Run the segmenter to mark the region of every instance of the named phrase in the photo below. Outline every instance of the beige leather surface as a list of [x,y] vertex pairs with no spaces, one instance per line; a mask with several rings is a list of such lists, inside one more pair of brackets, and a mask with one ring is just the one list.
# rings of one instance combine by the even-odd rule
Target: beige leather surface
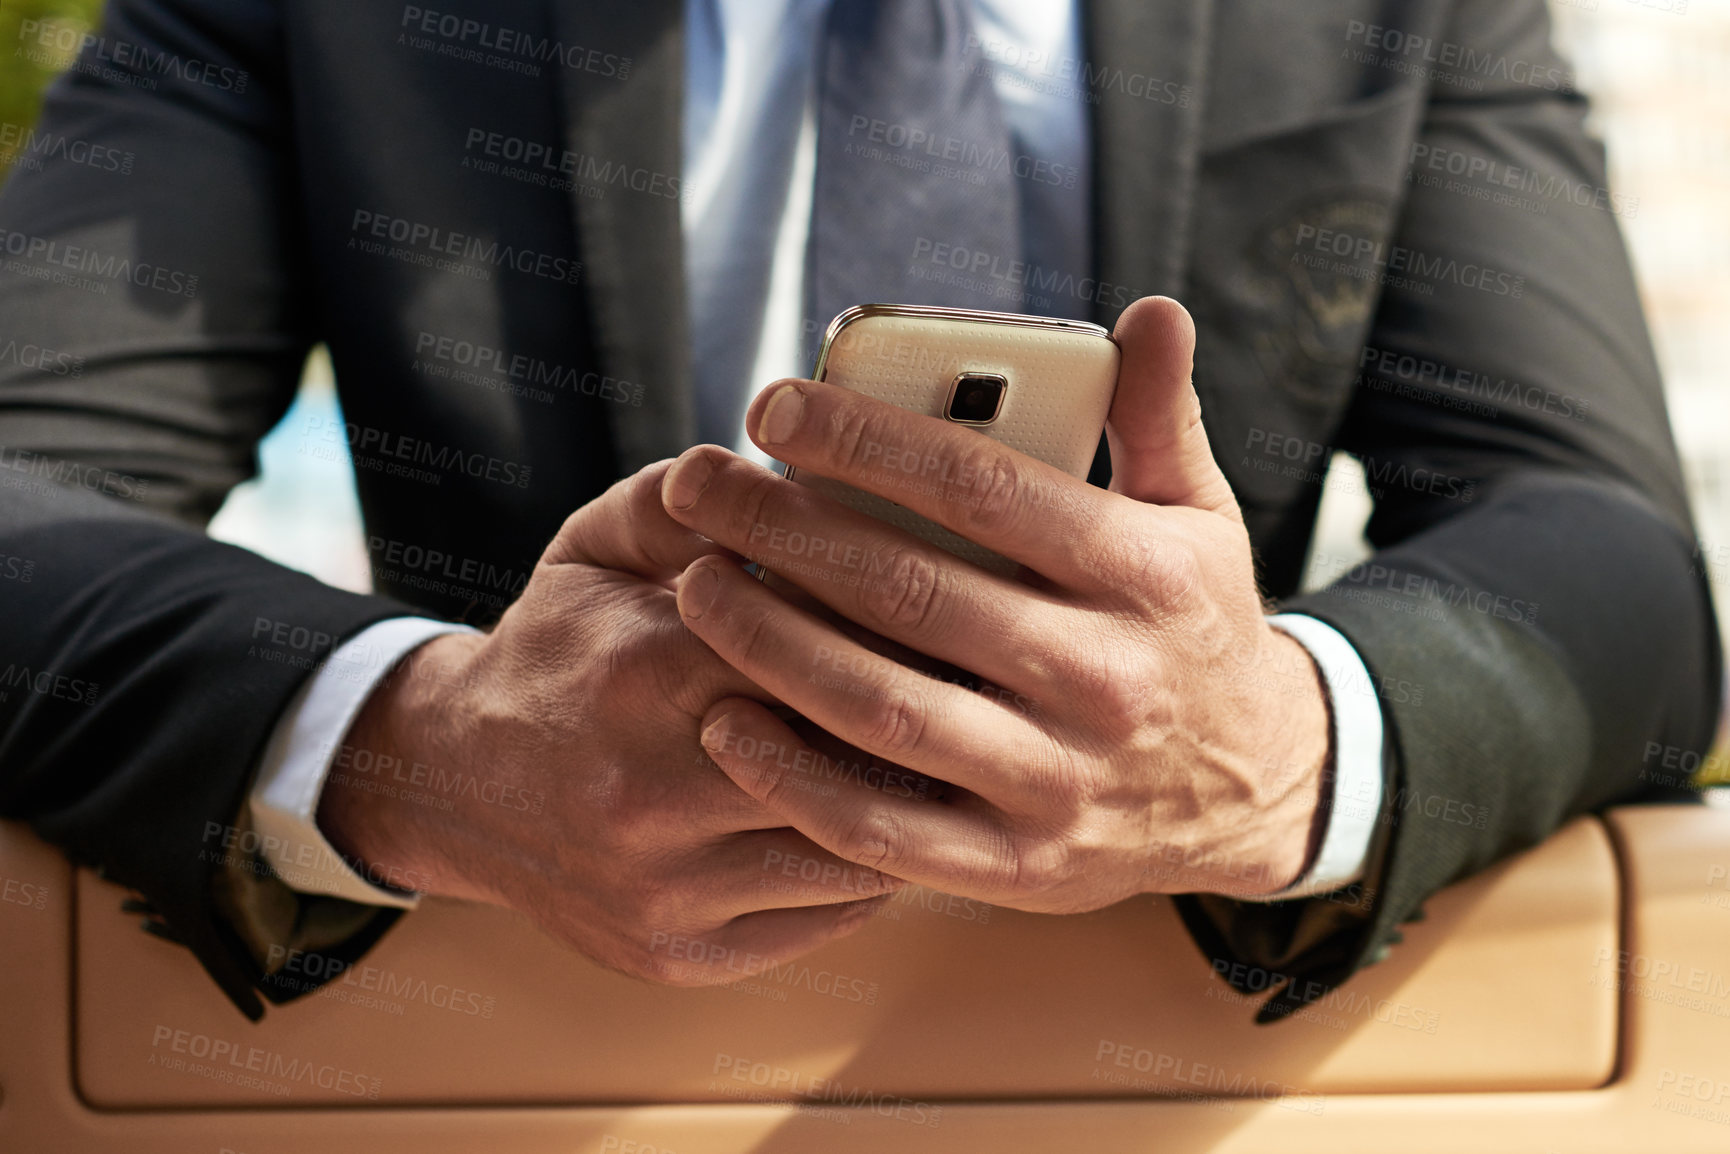
[[[0,878],[44,897],[0,906],[0,1150],[460,1151],[618,1151],[622,1154],[765,1151],[1162,1150],[1725,1150],[1730,1079],[1730,814],[1694,808],[1616,811],[1610,820],[1626,868],[1627,929],[1617,936],[1604,827],[1581,821],[1535,852],[1441,895],[1392,960],[1350,984],[1377,1005],[1434,1008],[1440,1015],[1434,1035],[1356,1012],[1345,1030],[1297,1022],[1253,1032],[1242,1008],[1206,996],[1210,979],[1168,913],[1139,903],[1080,920],[1019,918],[994,910],[986,923],[910,908],[812,964],[879,981],[877,1004],[843,1013],[842,1000],[785,981],[786,1003],[748,993],[652,991],[597,973],[488,911],[446,907],[407,919],[373,957],[402,981],[413,965],[449,981],[492,975],[493,1017],[468,1016],[415,1000],[400,1013],[327,999],[281,1011],[256,1030],[231,1012],[177,949],[138,933],[111,886],[72,876],[57,856],[10,825],[0,831]],[[245,1092],[202,1069],[151,1067],[152,1039],[162,1025],[381,1081],[378,1099],[336,1098],[305,1080],[252,1109],[132,1110],[121,1101],[190,1102]],[[1157,1085],[1108,1088],[1092,1076],[1102,1039],[1143,1049],[1188,1063],[1184,1076],[1141,1074]],[[737,1079],[745,1094],[786,1095],[774,1078],[803,1078],[799,1104],[676,1104],[679,1095],[727,1099],[728,1069],[762,1062],[766,1086]],[[454,1077],[471,1102],[507,1089],[534,1107],[431,1109],[397,1106]],[[568,1080],[579,1072],[611,1088],[641,1077],[663,1104],[554,1105],[603,1097]],[[1217,1071],[1260,1078],[1256,1091],[1284,1097],[1215,1097],[1231,1088]],[[1124,951],[1133,951],[1149,986],[1125,984]],[[1042,1097],[1014,1103],[983,1100],[1031,1093]]]

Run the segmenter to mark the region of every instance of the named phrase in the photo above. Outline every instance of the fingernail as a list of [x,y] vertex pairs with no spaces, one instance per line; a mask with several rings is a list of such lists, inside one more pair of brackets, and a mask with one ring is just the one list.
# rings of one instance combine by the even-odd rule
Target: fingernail
[[702,731],[700,738],[701,743],[705,749],[711,752],[720,752],[725,748],[727,736],[730,730],[730,714],[723,716],[712,723]]
[[664,483],[663,500],[667,508],[677,510],[688,510],[697,500],[705,489],[714,472],[714,464],[707,452],[678,461],[668,473]]
[[785,384],[771,396],[760,417],[757,432],[759,441],[765,444],[779,444],[791,439],[801,423],[805,406],[805,395],[795,384]]
[[678,597],[678,605],[684,617],[692,620],[701,619],[711,608],[719,592],[719,578],[711,564],[704,564],[686,573],[680,585]]

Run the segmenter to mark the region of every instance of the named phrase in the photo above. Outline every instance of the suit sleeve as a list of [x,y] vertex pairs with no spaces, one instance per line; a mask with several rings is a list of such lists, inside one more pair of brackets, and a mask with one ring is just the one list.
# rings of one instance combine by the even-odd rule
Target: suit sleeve
[[283,77],[274,4],[252,0],[117,0],[100,31],[52,91],[37,134],[83,145],[44,151],[41,167],[14,172],[0,196],[0,601],[0,815],[23,820],[70,855],[141,894],[151,930],[187,945],[236,1004],[253,1018],[262,1014],[263,943],[312,941],[337,956],[365,948],[393,915],[293,896],[245,854],[245,831],[235,829],[251,774],[279,713],[326,653],[370,623],[411,609],[342,592],[205,537],[202,528],[232,486],[254,473],[255,444],[288,407],[312,332],[309,295],[296,266]]
[[[1259,909],[1210,896],[1181,899],[1183,917],[1219,971],[1243,991],[1278,988],[1260,1012],[1264,1022],[1301,1009],[1383,954],[1431,893],[1543,839],[1570,816],[1653,792],[1653,749],[1706,751],[1720,702],[1721,660],[1709,590],[1701,569],[1658,373],[1617,219],[1634,206],[1609,192],[1602,149],[1588,136],[1569,68],[1553,50],[1542,0],[1469,0],[1456,6],[1447,37],[1465,59],[1487,61],[1480,87],[1434,82],[1390,259],[1428,277],[1388,276],[1339,446],[1362,460],[1376,506],[1367,533],[1376,554],[1329,587],[1285,605],[1333,624],[1363,656],[1388,721],[1391,779],[1363,893]],[[1429,158],[1458,155],[1492,175],[1473,184],[1424,177]],[[1515,204],[1467,195],[1498,180]]]

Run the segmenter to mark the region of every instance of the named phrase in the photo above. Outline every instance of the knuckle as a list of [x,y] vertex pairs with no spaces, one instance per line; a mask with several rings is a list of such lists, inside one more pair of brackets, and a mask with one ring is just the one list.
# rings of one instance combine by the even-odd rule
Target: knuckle
[[1109,645],[1079,643],[1071,645],[1063,652],[1057,672],[1066,697],[1101,724],[1103,737],[1115,746],[1145,723],[1149,695],[1160,674],[1151,661],[1120,653],[1115,660],[1108,656]]
[[1181,608],[1202,584],[1201,563],[1193,547],[1179,536],[1149,533],[1130,523],[1106,529],[1102,527],[1092,535],[1085,550],[1091,559],[1090,568],[1099,573],[1108,587],[1152,618],[1164,618]]
[[892,865],[899,861],[904,850],[905,834],[901,821],[890,811],[874,806],[863,809],[845,831],[840,839],[843,857],[879,873],[893,873]]
[[729,508],[731,527],[742,540],[753,541],[762,533],[758,527],[769,528],[783,480],[772,474],[754,469],[745,474],[743,486],[738,501]]
[[652,843],[658,818],[652,807],[640,794],[640,789],[627,777],[618,781],[613,791],[615,812],[605,826],[597,848],[606,850],[610,856],[628,857],[641,847]]
[[1133,595],[1145,585],[1149,569],[1155,566],[1161,543],[1154,535],[1125,524],[1117,517],[1101,517],[1077,536],[1074,548],[1081,565],[1098,579],[1103,587]]
[[1149,686],[1147,681],[1129,676],[1123,671],[1096,668],[1086,682],[1087,698],[1107,737],[1113,744],[1120,744],[1140,729],[1146,721]]
[[904,764],[916,754],[922,746],[927,722],[925,711],[921,704],[902,692],[893,691],[875,705],[866,727],[867,736],[875,749],[880,750],[883,756]]
[[757,747],[759,755],[751,771],[756,781],[756,791],[762,805],[771,810],[778,811],[782,805],[795,801],[788,795],[799,786],[799,782],[791,776],[792,770],[781,768],[775,764],[776,755],[780,753],[780,747],[759,743]]
[[924,630],[937,619],[939,569],[935,561],[921,550],[911,547],[900,547],[893,552],[881,578],[872,579],[862,593],[864,608],[884,626],[915,630]]
[[1059,811],[1067,820],[1067,828],[1082,840],[1089,836],[1088,831],[1095,828],[1100,810],[1115,810],[1121,807],[1122,786],[1108,771],[1091,764],[1066,766],[1066,771],[1061,773],[1063,801]]
[[1024,897],[1043,895],[1055,888],[1063,876],[1063,850],[1057,843],[1045,840],[1024,841],[1014,848],[1014,876],[1011,886],[1012,890]]
[[702,696],[705,679],[699,676],[707,664],[701,644],[678,622],[662,622],[636,629],[618,645],[612,662],[606,688],[621,707],[632,708],[632,702],[640,702],[644,693],[656,695],[650,700],[667,701],[686,712],[703,710],[708,700],[697,701],[692,695]]
[[767,664],[773,656],[774,638],[773,622],[769,613],[760,608],[752,608],[741,612],[729,614],[740,659],[747,666],[757,666]]
[[828,439],[834,448],[835,459],[853,473],[867,473],[873,459],[882,454],[883,440],[879,421],[863,407],[855,404],[841,403],[830,413]]
[[650,932],[669,929],[679,924],[684,904],[679,895],[669,886],[663,883],[644,880],[630,898],[630,908],[633,922],[643,931]]
[[962,505],[961,518],[967,530],[998,536],[1013,529],[1024,514],[1023,497],[1026,486],[1013,460],[991,442],[987,446],[973,451],[970,460],[964,462],[961,475],[968,479],[958,496]]
[[1183,602],[1202,587],[1203,579],[1201,561],[1194,548],[1186,542],[1178,541],[1161,551],[1152,573],[1158,588],[1168,602]]

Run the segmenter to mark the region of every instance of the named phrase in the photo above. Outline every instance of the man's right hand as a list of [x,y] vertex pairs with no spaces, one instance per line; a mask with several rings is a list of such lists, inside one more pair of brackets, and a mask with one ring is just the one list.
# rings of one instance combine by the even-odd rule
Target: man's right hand
[[733,693],[773,703],[775,698],[723,662],[682,623],[674,599],[679,575],[697,556],[725,551],[668,518],[659,495],[667,461],[620,482],[569,518],[543,555],[522,595],[489,635],[451,634],[433,640],[412,655],[416,672],[400,671],[372,694],[344,741],[347,766],[398,764],[398,776],[443,784],[416,797],[388,796],[363,772],[332,773],[321,801],[317,822],[339,853],[416,879],[430,893],[514,907],[591,959],[629,974],[688,986],[734,981],[813,949],[858,927],[897,882],[823,851],[733,784],[702,751],[699,722],[713,701]]

